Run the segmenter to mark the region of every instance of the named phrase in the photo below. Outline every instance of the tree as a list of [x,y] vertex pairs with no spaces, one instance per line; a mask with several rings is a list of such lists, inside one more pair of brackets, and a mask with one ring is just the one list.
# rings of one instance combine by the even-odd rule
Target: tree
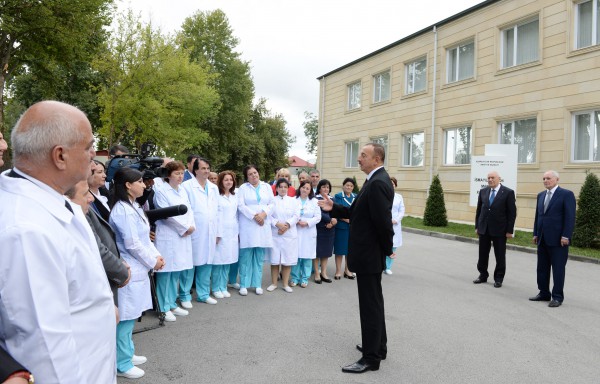
[[239,42],[233,33],[225,13],[219,10],[208,12],[198,12],[184,21],[182,29],[177,38],[178,43],[183,47],[188,49],[190,60],[198,63],[203,62],[208,63],[211,73],[216,75],[212,80],[211,85],[218,91],[221,107],[214,118],[201,123],[201,127],[208,135],[208,140],[192,150],[201,154],[211,160],[216,168],[229,169],[240,171],[245,164],[243,159],[252,158],[249,154],[253,150],[245,148],[250,144],[247,128],[253,114],[254,85],[251,76],[249,63],[240,59],[240,54],[235,50]]
[[423,221],[424,225],[438,227],[444,227],[448,225],[447,214],[445,206],[443,191],[439,177],[439,175],[435,175],[432,181],[429,191],[429,195],[427,199],[426,204]]
[[34,74],[38,79],[52,79],[56,65],[85,61],[92,57],[105,37],[104,27],[110,25],[113,0],[58,0],[52,1],[6,0],[1,3],[0,20],[0,130],[7,136],[4,122],[5,86],[16,75],[26,73]]
[[184,156],[192,148],[196,148],[208,141],[208,133],[201,129],[202,123],[213,118],[218,110],[219,104],[217,91],[210,85],[214,77],[203,63],[190,62],[188,51],[177,46],[170,37],[164,36],[150,25],[143,25],[139,19],[130,11],[118,20],[118,27],[109,43],[108,50],[95,61],[94,65],[103,74],[105,81],[100,90],[98,102],[102,109],[101,116],[102,126],[98,133],[107,140],[109,146],[118,141],[132,148],[140,148],[141,144],[152,140],[165,155],[176,157]]
[[317,149],[318,139],[318,118],[312,113],[305,111],[304,114],[305,118],[305,122],[303,123],[304,133],[307,139],[306,150],[311,154],[315,154]]
[[591,247],[598,236],[600,228],[600,204],[596,201],[600,195],[600,181],[594,173],[588,171],[586,178],[580,190],[577,208],[575,226],[572,240],[574,246],[585,248]]

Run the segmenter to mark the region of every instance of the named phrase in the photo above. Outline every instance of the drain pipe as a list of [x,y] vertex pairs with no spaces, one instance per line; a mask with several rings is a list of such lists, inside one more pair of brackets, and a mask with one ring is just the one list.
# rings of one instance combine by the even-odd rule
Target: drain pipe
[[[432,102],[431,125],[431,133],[430,156],[429,182],[431,186],[433,176],[434,157],[435,133],[436,93],[437,87],[437,48],[438,43],[437,34],[437,29],[434,24],[433,31],[434,38],[433,71],[433,81]],[[427,197],[429,194],[429,188],[427,188]]]
[[326,79],[324,76],[321,80],[321,101],[319,117],[320,123],[318,126],[317,151],[318,161],[319,165],[318,169],[321,173],[323,169],[323,159],[322,152],[323,148],[324,122],[325,118],[324,114],[325,108],[325,93]]

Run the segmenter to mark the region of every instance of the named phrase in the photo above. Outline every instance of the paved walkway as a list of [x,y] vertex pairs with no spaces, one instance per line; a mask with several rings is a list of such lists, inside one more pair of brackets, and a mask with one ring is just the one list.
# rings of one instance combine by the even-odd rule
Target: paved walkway
[[[507,274],[502,288],[496,289],[490,284],[475,285],[471,282],[476,277],[477,245],[410,233],[404,233],[404,241],[391,276],[383,275],[389,352],[379,371],[356,375],[341,373],[341,367],[358,359],[360,355],[353,347],[361,340],[355,281],[344,279],[328,284],[317,285],[311,282],[306,289],[296,288],[291,295],[280,289],[257,296],[251,291],[246,298],[234,293],[230,299],[220,299],[218,305],[195,304],[189,315],[161,328],[133,335],[137,353],[147,356],[149,362],[142,366],[147,375],[136,383],[474,383],[600,383],[600,265],[573,261],[568,261],[564,304],[558,308],[548,308],[547,303],[529,302],[528,297],[536,294],[536,257],[532,254],[515,251],[507,251]],[[141,324],[154,324],[157,319],[146,316]],[[266,265],[263,288],[267,287],[268,269]],[[333,276],[333,258],[327,270]],[[119,378],[119,383],[135,382]],[[491,256],[490,273],[495,264]]]

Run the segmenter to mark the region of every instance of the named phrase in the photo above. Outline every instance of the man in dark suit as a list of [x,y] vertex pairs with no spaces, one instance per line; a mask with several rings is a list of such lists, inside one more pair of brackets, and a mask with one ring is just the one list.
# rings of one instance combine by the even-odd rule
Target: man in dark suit
[[500,184],[500,175],[494,171],[487,174],[488,186],[479,191],[475,222],[475,230],[479,238],[479,256],[477,266],[479,277],[472,282],[476,284],[486,283],[489,275],[488,270],[489,253],[493,243],[496,264],[494,275],[494,287],[501,288],[506,270],[506,241],[513,236],[516,217],[516,207],[514,190]]
[[349,245],[347,259],[349,269],[355,272],[357,276],[362,343],[356,347],[364,355],[358,361],[342,368],[342,372],[357,373],[379,369],[380,361],[385,359],[387,354],[387,340],[384,310],[384,302],[381,283],[382,273],[385,266],[386,255],[392,254],[393,234],[391,213],[394,191],[389,175],[383,167],[385,151],[382,145],[371,143],[362,147],[358,160],[361,170],[367,175],[367,180],[351,206],[347,207],[336,204],[327,196],[318,203],[326,211],[331,211],[332,216],[342,218],[350,219]]
[[[533,241],[537,246],[537,281],[539,293],[535,296],[528,299],[532,301],[550,301],[549,307],[559,307],[564,299],[563,291],[565,275],[565,268],[568,257],[568,250],[575,224],[576,202],[573,192],[558,186],[559,176],[557,172],[551,170],[543,174],[543,182],[546,190],[538,194],[534,224]],[[552,274],[554,285],[551,293],[549,288],[550,282],[550,271]]]

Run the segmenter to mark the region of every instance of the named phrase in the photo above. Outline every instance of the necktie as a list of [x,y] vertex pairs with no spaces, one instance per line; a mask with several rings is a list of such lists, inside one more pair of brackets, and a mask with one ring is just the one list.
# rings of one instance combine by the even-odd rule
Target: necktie
[[65,207],[72,213],[70,214],[74,214],[74,212],[72,208],[69,203],[65,200]]
[[489,204],[491,205],[492,204],[495,197],[496,192],[495,189],[492,189],[489,200]]
[[548,189],[544,203],[544,212],[545,214],[549,203],[551,199],[552,192],[549,190]]

